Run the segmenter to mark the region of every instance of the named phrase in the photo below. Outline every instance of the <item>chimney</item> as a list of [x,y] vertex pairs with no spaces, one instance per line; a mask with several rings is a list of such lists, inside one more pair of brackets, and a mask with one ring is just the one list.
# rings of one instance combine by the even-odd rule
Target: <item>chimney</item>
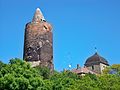
[[77,69],[80,69],[80,65],[78,63],[77,65]]

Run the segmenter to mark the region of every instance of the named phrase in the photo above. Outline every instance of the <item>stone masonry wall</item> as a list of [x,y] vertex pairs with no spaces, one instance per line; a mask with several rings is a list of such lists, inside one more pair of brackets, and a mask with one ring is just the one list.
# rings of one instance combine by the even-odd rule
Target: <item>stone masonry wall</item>
[[[24,48],[24,59],[27,61],[32,62],[30,63],[34,64],[36,65],[31,65],[34,66],[38,65],[43,66],[47,66],[52,71],[54,67],[53,62],[53,45],[52,30],[51,32],[52,26],[50,24],[45,21],[40,21],[42,22],[37,23],[39,22],[31,22],[27,24],[26,23],[25,33]],[[35,64],[35,60],[37,62],[39,63],[36,64]]]

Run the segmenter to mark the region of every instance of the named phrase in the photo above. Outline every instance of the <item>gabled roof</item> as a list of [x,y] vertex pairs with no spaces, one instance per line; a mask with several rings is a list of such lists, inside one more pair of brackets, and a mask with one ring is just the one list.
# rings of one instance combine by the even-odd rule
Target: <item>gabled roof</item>
[[71,70],[71,72],[78,74],[85,74],[89,73],[94,74],[98,74],[90,70],[86,67],[81,67],[83,68],[75,69]]

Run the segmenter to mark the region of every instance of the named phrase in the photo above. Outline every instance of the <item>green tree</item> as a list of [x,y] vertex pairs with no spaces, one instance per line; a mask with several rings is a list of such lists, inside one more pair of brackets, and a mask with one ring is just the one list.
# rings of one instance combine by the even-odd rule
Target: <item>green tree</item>
[[0,62],[1,67],[0,68],[0,90],[37,90],[38,86],[40,88],[45,88],[45,84],[42,76],[40,75],[38,70],[34,68],[31,67],[30,64],[22,60],[15,58],[17,59],[11,59],[9,63],[10,64],[2,64],[4,63]]
[[49,79],[51,74],[49,69],[47,68],[49,67],[44,67],[38,66],[34,68],[39,72],[39,75],[43,76],[43,79]]
[[[120,64],[114,64],[111,66],[105,68],[103,71],[104,74],[109,74],[110,72],[114,72],[115,74],[119,74],[120,75]],[[116,73],[115,72],[116,72]]]
[[113,74],[104,74],[98,77],[99,80],[98,87],[103,90],[120,90],[120,76]]
[[[113,65],[107,68],[106,69],[106,73],[101,75],[87,74],[84,76],[80,76],[76,74],[69,71],[59,72],[55,71],[53,72],[55,73],[51,74],[49,69],[46,67],[40,67],[32,68],[29,63],[26,62],[17,58],[15,59],[11,59],[9,63],[7,64],[3,64],[5,63],[0,62],[0,90],[120,90],[120,73],[119,75],[120,70],[120,66],[119,64]],[[119,73],[115,74],[109,74],[109,72],[112,68],[113,69],[117,71]]]

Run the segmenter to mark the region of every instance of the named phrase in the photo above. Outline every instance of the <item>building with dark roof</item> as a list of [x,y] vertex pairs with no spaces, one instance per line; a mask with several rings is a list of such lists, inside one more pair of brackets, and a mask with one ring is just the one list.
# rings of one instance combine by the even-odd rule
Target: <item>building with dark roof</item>
[[71,70],[71,72],[75,73],[79,75],[84,75],[88,73],[95,74],[102,74],[103,72],[101,71],[103,71],[105,67],[109,66],[109,64],[107,60],[101,56],[96,52],[95,54],[88,58],[85,62],[84,67],[80,67],[78,63],[77,66],[77,68]]
[[108,61],[104,58],[101,56],[96,52],[96,53],[87,59],[84,65],[84,67],[88,68],[90,70],[95,72],[99,74],[102,74],[103,69],[107,66],[109,66]]

